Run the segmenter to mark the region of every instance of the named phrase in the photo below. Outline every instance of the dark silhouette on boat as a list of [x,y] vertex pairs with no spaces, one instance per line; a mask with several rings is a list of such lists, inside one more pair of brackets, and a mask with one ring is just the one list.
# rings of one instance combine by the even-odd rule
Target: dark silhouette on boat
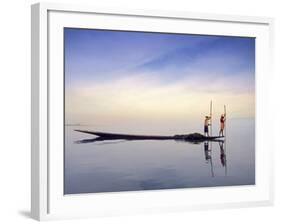
[[183,141],[195,143],[198,143],[206,141],[210,141],[223,142],[223,137],[225,136],[205,136],[199,133],[184,134],[180,135],[168,136],[146,135],[136,135],[126,134],[108,133],[91,131],[83,130],[75,130],[75,131],[93,135],[98,136],[98,137],[91,139],[86,139],[78,141],[78,143],[85,143],[101,141],[112,140],[170,140]]

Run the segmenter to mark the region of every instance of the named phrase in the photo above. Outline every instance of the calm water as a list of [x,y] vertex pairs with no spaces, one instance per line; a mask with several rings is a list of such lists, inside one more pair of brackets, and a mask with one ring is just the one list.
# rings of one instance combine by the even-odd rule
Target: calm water
[[[220,145],[217,142],[196,144],[171,140],[154,140],[126,141],[122,140],[97,142],[79,144],[75,142],[84,139],[90,139],[94,137],[86,134],[75,132],[74,129],[92,130],[118,132],[125,133],[146,134],[140,130],[134,132],[117,128],[90,126],[65,126],[65,194],[107,192],[163,189],[195,187],[225,186],[234,185],[250,185],[255,184],[255,158],[254,119],[234,119],[227,122],[227,139],[225,145]],[[185,127],[185,131],[170,129],[164,132],[158,130],[158,134],[177,134],[190,133],[198,130],[189,130]],[[152,130],[150,134],[155,134],[157,130]],[[214,126],[213,130],[218,130]]]

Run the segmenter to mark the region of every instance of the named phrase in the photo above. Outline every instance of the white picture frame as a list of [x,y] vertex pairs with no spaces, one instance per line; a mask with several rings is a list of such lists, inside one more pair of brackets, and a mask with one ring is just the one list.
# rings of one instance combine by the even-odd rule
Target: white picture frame
[[[41,220],[121,215],[141,213],[180,211],[195,209],[238,207],[269,205],[273,204],[273,148],[270,133],[266,131],[270,120],[270,110],[268,104],[271,94],[272,61],[273,35],[273,18],[221,15],[181,12],[110,9],[100,9],[95,7],[44,3],[39,3],[31,6],[32,20],[32,145],[31,154],[32,158],[31,171],[31,214],[34,219]],[[256,38],[256,168],[256,186],[245,186],[193,189],[110,193],[75,195],[63,195],[62,185],[63,181],[63,145],[62,141],[63,115],[62,110],[63,70],[63,43],[62,28],[69,26],[75,27],[149,31],[174,32],[219,35],[251,36]]]

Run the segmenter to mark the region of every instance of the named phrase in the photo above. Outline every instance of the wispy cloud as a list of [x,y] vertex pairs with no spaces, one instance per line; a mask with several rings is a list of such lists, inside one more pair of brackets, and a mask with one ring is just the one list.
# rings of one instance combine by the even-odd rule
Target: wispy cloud
[[[235,79],[228,80],[228,82],[212,83],[206,86],[205,81],[200,79],[184,82],[178,82],[164,85],[156,80],[151,79],[146,75],[140,75],[101,84],[80,86],[67,91],[66,104],[67,118],[77,122],[94,122],[99,121],[103,123],[125,123],[129,120],[137,119],[148,123],[152,120],[162,120],[163,123],[173,120],[187,120],[196,118],[200,119],[206,114],[206,105],[208,105],[210,99],[214,99],[218,108],[222,108],[225,103],[231,105],[232,117],[250,117],[254,116],[254,95],[252,91],[239,91],[240,86]],[[222,111],[217,111],[217,117]]]
[[[191,119],[201,119],[204,115],[210,99],[214,100],[218,108],[222,108],[224,104],[228,104],[233,117],[254,117],[255,65],[255,46],[254,39],[250,38],[224,37],[189,35],[173,35],[132,32],[119,32],[71,29],[66,31],[66,56],[65,60],[66,66],[65,76],[66,80],[66,118],[68,122],[98,123],[119,124],[134,120],[149,124],[152,120],[166,123]],[[222,112],[218,110],[214,112],[218,115]]]

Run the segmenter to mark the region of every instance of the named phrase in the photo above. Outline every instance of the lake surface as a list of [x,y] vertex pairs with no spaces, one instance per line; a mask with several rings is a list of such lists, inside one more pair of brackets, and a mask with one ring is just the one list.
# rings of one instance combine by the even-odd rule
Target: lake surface
[[[222,146],[218,142],[195,144],[181,141],[169,140],[148,140],[128,141],[122,140],[82,143],[77,143],[77,141],[94,138],[94,136],[74,131],[76,129],[102,131],[121,133],[140,134],[153,134],[164,135],[185,134],[194,132],[194,124],[188,126],[190,128],[168,129],[167,131],[151,129],[151,133],[144,132],[140,129],[134,131],[120,127],[86,126],[65,126],[65,173],[64,194],[70,194],[145,190],[168,189],[196,187],[230,186],[237,185],[251,185],[255,184],[255,130],[254,119],[233,119],[227,121],[227,136],[226,141]],[[214,135],[218,134],[214,130],[218,130],[217,126],[213,126]]]

